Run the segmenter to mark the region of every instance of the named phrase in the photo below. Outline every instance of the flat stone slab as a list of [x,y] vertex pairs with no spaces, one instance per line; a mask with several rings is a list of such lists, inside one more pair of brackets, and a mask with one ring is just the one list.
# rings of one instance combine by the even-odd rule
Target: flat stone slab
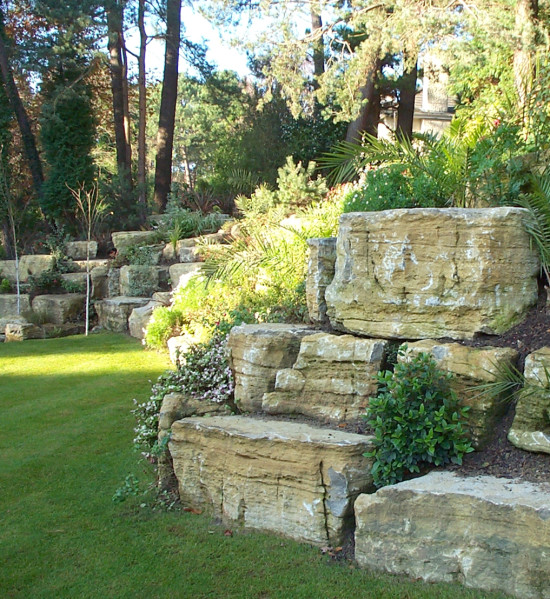
[[235,380],[235,400],[241,410],[248,411],[262,411],[262,399],[264,394],[275,390],[276,375],[279,370],[292,367],[299,353],[301,341],[305,336],[319,333],[317,329],[308,325],[298,325],[276,323],[272,324],[242,325],[233,328],[228,338],[229,361]]
[[481,209],[439,208],[422,208],[364,213],[350,213],[341,215],[337,244],[337,256],[334,279],[326,289],[327,313],[333,328],[374,338],[415,339],[437,338],[469,339],[477,333],[500,334],[523,320],[530,306],[536,303],[538,295],[537,277],[539,270],[539,261],[524,224],[529,212],[521,208],[502,207]]
[[486,476],[465,478],[450,472],[432,472],[426,476],[383,488],[371,495],[360,495],[355,504],[357,528],[355,536],[356,559],[360,565],[371,569],[419,578],[429,582],[459,582],[470,588],[501,591],[521,598],[546,599],[550,598],[550,484],[536,484]]
[[188,418],[174,422],[169,447],[183,505],[210,510],[216,516],[238,522],[247,527],[271,531],[299,540],[320,545],[339,544],[353,523],[353,504],[358,493],[372,491],[371,461],[362,455],[371,448],[371,437],[315,427],[300,423],[265,420],[241,416],[215,416],[208,418]]
[[152,245],[156,243],[158,239],[158,233],[155,231],[124,231],[122,232],[112,232],[111,236],[113,244],[117,251],[119,252],[133,246],[141,246]]
[[[113,261],[109,259],[89,259],[89,267],[90,271],[98,267],[108,267]],[[78,272],[86,272],[87,266],[88,261],[84,260],[74,260],[73,263]]]

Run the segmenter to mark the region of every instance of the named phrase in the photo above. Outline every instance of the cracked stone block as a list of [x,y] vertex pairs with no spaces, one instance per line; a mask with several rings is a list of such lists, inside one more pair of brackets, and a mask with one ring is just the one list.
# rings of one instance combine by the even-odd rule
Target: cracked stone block
[[86,298],[85,294],[79,293],[69,293],[65,294],[58,294],[40,295],[33,298],[32,305],[33,312],[42,315],[44,322],[60,325],[77,319],[81,317],[85,310],[85,302]]
[[508,435],[509,441],[518,448],[528,451],[550,454],[550,347],[544,347],[530,354],[526,357],[524,370],[525,386],[521,392],[516,407],[514,420]]
[[359,421],[365,413],[369,398],[377,393],[378,386],[375,377],[382,366],[386,353],[387,341],[360,338],[349,335],[335,335],[324,332],[304,337],[301,342],[299,354],[292,368],[279,370],[276,377],[274,392],[264,394],[262,401],[262,411],[271,414],[300,414],[317,420],[338,423]]
[[99,322],[99,326],[107,330],[114,332],[128,332],[128,320],[134,308],[142,307],[149,303],[150,298],[132,297],[119,296],[96,302],[94,306],[98,315]]
[[549,599],[550,593],[550,487],[548,483],[534,483],[486,476],[462,477],[450,472],[432,472],[426,476],[383,488],[371,495],[362,495],[354,502],[357,525],[355,536],[355,557],[361,567],[433,582],[457,582],[474,589],[503,592],[522,599]]
[[237,326],[232,329],[228,338],[229,361],[235,380],[235,400],[241,410],[246,411],[262,411],[262,400],[264,393],[274,391],[277,372],[282,369],[292,367],[298,355],[301,341],[304,337],[319,332],[314,328],[308,325],[277,324],[245,325]]
[[537,302],[539,260],[524,225],[529,213],[525,209],[504,207],[479,209],[431,208],[343,214],[340,219],[335,275],[325,294],[328,315],[334,329],[376,338],[413,340],[431,338],[470,339],[477,333],[500,334],[523,320],[529,308]]
[[407,344],[407,353],[403,356],[399,356],[398,360],[402,362],[422,352],[431,354],[440,370],[452,373],[451,387],[457,395],[461,406],[469,408],[466,421],[472,443],[476,449],[480,449],[490,441],[500,418],[508,410],[508,405],[504,397],[482,392],[479,386],[497,382],[502,379],[502,373],[516,366],[519,354],[513,348],[483,347],[478,348],[465,346],[458,343],[440,343],[431,339]]
[[275,532],[294,539],[320,545],[339,545],[353,524],[353,503],[359,493],[372,491],[371,461],[362,455],[372,447],[371,437],[315,427],[303,423],[273,421],[241,416],[215,416],[208,418],[188,418],[174,422],[169,447],[183,505],[210,510],[215,516],[240,523],[246,527]]
[[307,242],[309,247],[308,268],[306,279],[306,299],[309,317],[312,322],[322,324],[328,323],[328,318],[326,311],[325,290],[334,278],[336,258],[336,238],[319,238],[317,239],[308,239]]
[[44,332],[39,326],[26,322],[19,322],[17,323],[9,323],[5,325],[5,342],[10,342],[23,341],[29,339],[44,339]]
[[[18,303],[16,294],[0,294],[0,318],[7,318],[17,316],[17,305]],[[20,294],[19,307],[20,305],[19,315],[26,312],[29,312],[31,308],[30,297],[28,294]]]

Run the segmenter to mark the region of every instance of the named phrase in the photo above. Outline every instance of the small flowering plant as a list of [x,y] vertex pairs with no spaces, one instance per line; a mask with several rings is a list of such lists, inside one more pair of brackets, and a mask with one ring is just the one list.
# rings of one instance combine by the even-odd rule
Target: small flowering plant
[[136,416],[137,424],[135,428],[134,447],[142,451],[143,456],[153,463],[156,458],[159,413],[164,397],[170,393],[183,393],[196,400],[228,405],[232,404],[234,387],[234,382],[227,358],[227,336],[218,332],[208,342],[195,344],[178,357],[177,370],[167,371],[159,377],[152,387],[150,399],[141,404],[134,400],[135,409],[131,411]]

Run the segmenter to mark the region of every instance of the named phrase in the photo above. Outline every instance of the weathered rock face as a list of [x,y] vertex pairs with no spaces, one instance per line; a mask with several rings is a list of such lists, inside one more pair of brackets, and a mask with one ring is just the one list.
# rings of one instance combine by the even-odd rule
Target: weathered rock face
[[260,411],[262,407],[262,398],[265,393],[274,391],[277,372],[282,369],[291,367],[297,358],[301,342],[304,337],[319,332],[307,325],[263,324],[261,325],[241,325],[232,329],[228,338],[229,360],[235,380],[235,400],[240,409],[244,411]]
[[171,283],[172,289],[175,289],[179,287],[185,287],[193,277],[199,273],[202,267],[202,263],[198,263],[178,263],[174,264],[169,267],[169,276]]
[[12,324],[28,324],[28,322],[25,318],[21,316],[13,315],[14,316],[0,317],[0,335],[3,335],[5,331],[7,325]]
[[91,297],[94,299],[101,299],[109,297],[108,282],[109,266],[97,266],[90,271],[91,289]]
[[144,298],[120,296],[118,297],[106,299],[95,303],[95,307],[99,318],[99,325],[107,330],[114,332],[128,332],[128,320],[131,313],[134,308],[145,306],[150,301],[149,298]]
[[538,260],[523,225],[526,210],[516,208],[465,209],[418,209],[342,214],[338,238],[335,277],[326,290],[327,312],[333,326],[338,329],[373,337],[415,339],[450,337],[456,339],[470,338],[477,332],[492,334],[504,332],[523,318],[527,310],[537,299]]
[[370,396],[375,395],[377,390],[377,384],[374,377],[381,368],[385,357],[387,342],[380,340],[363,339],[347,335],[340,336],[322,333],[302,338],[299,354],[293,368],[280,370],[277,374],[274,392],[264,394],[262,402],[263,411],[270,414],[300,414],[320,420],[338,423],[360,420],[364,414]]
[[163,267],[130,265],[131,266],[123,266],[120,270],[120,294],[133,297],[140,296],[150,296],[156,291],[165,287],[167,280],[167,269]]
[[143,246],[155,244],[158,238],[158,233],[155,231],[126,231],[122,232],[113,232],[111,235],[113,244],[117,251],[120,252],[132,246]]
[[356,502],[356,558],[361,566],[397,574],[403,574],[428,581],[460,582],[469,587],[487,590],[500,590],[521,598],[546,599],[550,596],[550,570],[548,566],[550,551],[550,485],[528,483],[490,477],[461,478],[449,472],[435,472],[426,476],[381,489],[373,495],[361,495]]
[[164,306],[170,306],[172,302],[172,292],[168,291],[158,291],[153,294],[152,299],[157,302]]
[[145,306],[134,308],[131,313],[128,319],[128,326],[130,335],[138,339],[143,339],[145,335],[145,329],[152,315],[154,308],[163,305],[155,301],[150,301]]
[[370,448],[370,437],[314,427],[300,423],[276,422],[238,416],[216,416],[209,418],[193,418],[173,422],[171,440],[169,444],[182,501],[185,505],[210,508],[215,515],[238,521],[248,527],[272,531],[303,541],[318,544],[338,544],[353,520],[353,503],[358,493],[371,490],[370,461],[362,455]]
[[461,405],[469,408],[467,422],[473,446],[480,449],[490,440],[498,420],[508,407],[503,397],[493,396],[479,388],[479,385],[500,381],[501,374],[517,364],[518,353],[510,348],[485,347],[481,348],[468,347],[455,343],[439,343],[431,339],[407,344],[407,354],[398,358],[401,362],[412,356],[423,352],[431,354],[440,369],[454,374],[451,385],[458,397]]
[[521,449],[535,452],[550,453],[550,348],[546,347],[538,350],[527,356],[524,369],[525,387],[521,393],[516,406],[515,417],[508,436],[510,442]]
[[306,280],[306,299],[309,316],[311,321],[315,323],[328,323],[328,318],[326,312],[325,292],[327,287],[333,280],[335,271],[336,255],[336,238],[320,238],[318,239],[309,239],[308,244],[309,248],[308,269]]
[[[49,255],[22,255],[19,261],[19,276],[20,282],[27,282],[30,276],[35,276],[52,268],[54,264],[54,257]],[[16,275],[15,260],[0,260],[0,277],[6,278],[12,282],[16,282]]]
[[45,322],[47,322],[60,325],[79,318],[85,310],[85,295],[80,293],[70,293],[66,294],[39,295],[35,297],[32,302],[32,311],[42,315]]
[[[0,317],[8,317],[17,315],[17,294],[0,294]],[[29,311],[31,306],[29,296],[28,294],[20,294],[20,313],[27,312]]]
[[196,247],[197,238],[193,238],[191,239],[180,240],[176,243],[176,247],[171,243],[166,244],[163,250],[163,261],[170,263],[171,262],[184,263],[201,262],[201,257]]
[[[96,257],[97,253],[98,246],[97,242],[92,240],[88,243],[87,241],[74,241],[66,243],[66,255],[70,258],[74,260],[86,260],[86,258],[94,259]],[[88,257],[87,254],[87,249],[88,251]]]

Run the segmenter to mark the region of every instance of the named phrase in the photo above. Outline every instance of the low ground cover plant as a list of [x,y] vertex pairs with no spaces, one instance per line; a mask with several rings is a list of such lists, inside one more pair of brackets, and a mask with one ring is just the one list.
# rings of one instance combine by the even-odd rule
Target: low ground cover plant
[[407,359],[397,363],[392,371],[380,371],[377,376],[379,387],[377,395],[369,400],[366,416],[367,423],[374,431],[374,449],[365,455],[374,459],[372,473],[375,485],[379,487],[400,482],[408,475],[418,473],[427,465],[441,466],[451,463],[461,464],[463,455],[474,450],[467,437],[464,421],[468,409],[459,407],[457,396],[450,387],[451,375],[440,370],[431,355],[423,352],[413,357],[406,356],[406,348],[401,347],[400,354]]

